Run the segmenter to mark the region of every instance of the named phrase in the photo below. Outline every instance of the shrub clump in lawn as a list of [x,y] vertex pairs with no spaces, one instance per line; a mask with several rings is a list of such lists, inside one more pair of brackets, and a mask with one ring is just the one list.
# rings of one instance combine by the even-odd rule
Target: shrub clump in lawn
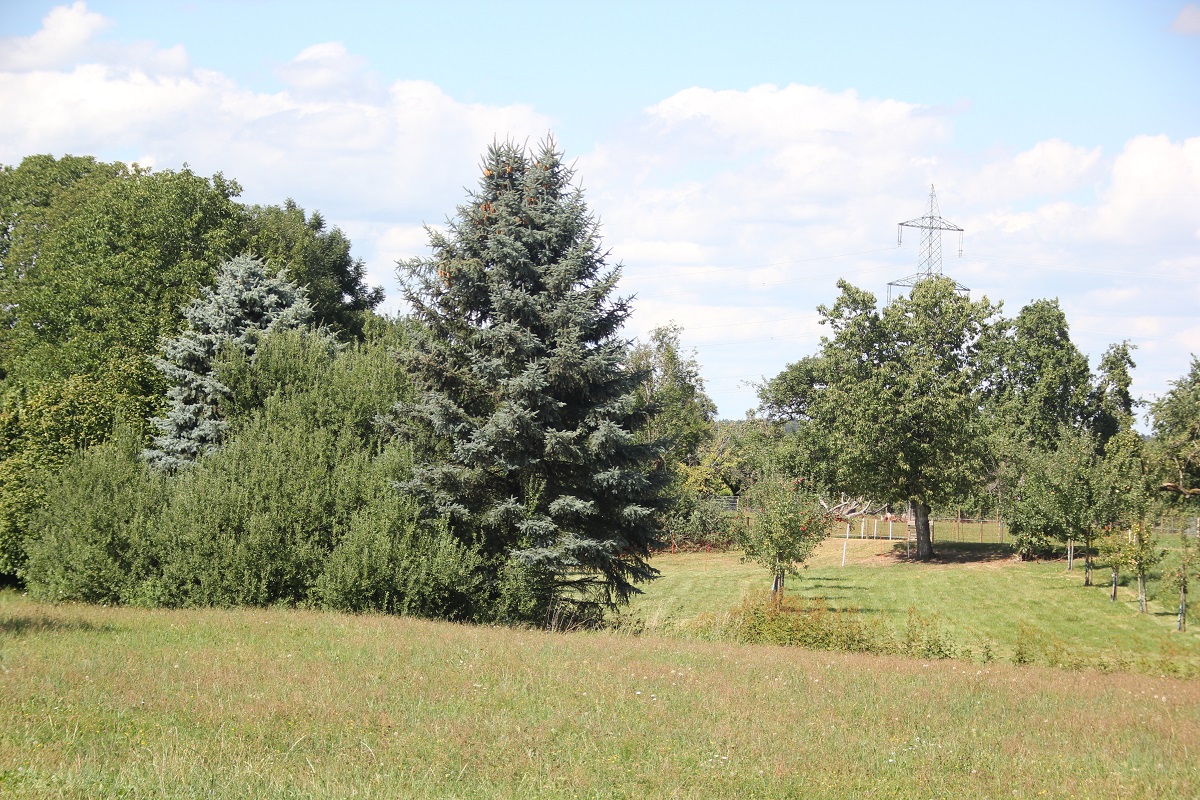
[[810,649],[944,659],[970,656],[970,651],[957,645],[945,634],[936,615],[925,616],[911,609],[903,632],[898,636],[880,620],[869,618],[857,609],[834,609],[822,598],[789,597],[773,601],[763,593],[753,593],[730,612],[722,635],[743,643],[798,646]]

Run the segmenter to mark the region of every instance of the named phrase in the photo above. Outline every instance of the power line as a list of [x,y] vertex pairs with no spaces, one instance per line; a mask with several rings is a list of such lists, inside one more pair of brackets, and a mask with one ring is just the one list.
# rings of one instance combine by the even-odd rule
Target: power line
[[[821,261],[875,253],[891,251],[897,248],[890,247],[880,248],[792,260],[739,265],[730,265],[680,273],[672,273],[672,277],[684,277],[730,271],[752,269],[760,269]],[[646,268],[655,269],[670,268],[670,265],[652,265]]]
[[1011,259],[980,256],[972,254],[968,258],[972,260],[992,263],[1007,264],[1090,274],[1096,274],[1150,278],[1178,281],[1193,281],[1200,279],[1200,275],[1183,273],[1172,275],[1137,271],[1115,270],[1106,270],[1083,267],[1067,266],[1060,264],[1034,261],[1027,259]]
[[[812,273],[802,277],[815,278],[836,275],[840,276],[882,271],[893,268],[889,264],[884,266],[836,272]],[[664,292],[645,294],[635,293],[639,299],[665,297],[694,294],[713,290],[711,286],[700,288],[688,289],[671,292]],[[784,279],[752,283],[740,288],[748,289],[792,283],[796,281],[798,277],[794,276]]]
[[794,341],[804,339],[817,338],[810,334],[800,334],[776,336],[765,339],[739,340],[734,340],[722,342],[708,342],[703,345],[705,348],[756,344],[760,344],[781,341]]

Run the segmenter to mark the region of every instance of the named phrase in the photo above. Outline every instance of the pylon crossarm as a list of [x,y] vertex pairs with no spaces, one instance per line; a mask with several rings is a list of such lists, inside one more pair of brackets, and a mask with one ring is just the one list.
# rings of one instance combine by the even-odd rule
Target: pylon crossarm
[[962,232],[963,229],[939,216],[927,216],[899,223],[900,227],[905,227]]

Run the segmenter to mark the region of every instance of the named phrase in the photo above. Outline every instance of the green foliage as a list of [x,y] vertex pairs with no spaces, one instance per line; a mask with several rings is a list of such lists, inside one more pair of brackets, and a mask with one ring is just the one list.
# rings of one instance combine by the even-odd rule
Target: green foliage
[[672,501],[663,518],[663,540],[671,540],[672,546],[693,547],[729,539],[728,517],[708,497],[717,493],[708,477],[712,465],[705,448],[714,438],[716,406],[706,393],[694,352],[684,353],[680,341],[682,327],[672,324],[656,328],[651,332],[649,341],[635,345],[629,353],[628,369],[645,376],[635,392],[638,407],[646,418],[636,433],[639,441],[662,444],[666,448],[665,467],[671,476],[668,494]]
[[783,429],[764,420],[757,419],[750,415],[749,419],[734,421],[721,420],[715,423],[713,438],[701,448],[696,466],[685,468],[685,485],[699,492],[716,496],[737,496],[743,494],[762,475],[769,471],[778,463],[784,471],[793,474],[804,474],[803,469],[807,462],[795,460],[789,448],[791,442]]
[[1136,367],[1130,352],[1137,347],[1126,341],[1119,344],[1110,345],[1101,358],[1099,366],[1099,375],[1092,400],[1094,417],[1091,423],[1099,438],[1101,447],[1107,446],[1108,441],[1122,430],[1131,427],[1134,409],[1142,403],[1131,395],[1132,378],[1129,372]]
[[738,523],[736,512],[729,509],[721,499],[698,494],[685,485],[676,494],[671,510],[666,516],[664,537],[673,549],[692,550],[704,547],[728,548],[735,542]]
[[155,528],[165,489],[163,480],[147,473],[139,462],[140,430],[123,424],[112,439],[88,449],[78,451],[64,468],[43,478],[45,505],[35,511],[29,527],[38,533],[26,544],[27,562],[22,573],[32,596],[49,601],[73,600],[109,604],[142,602],[140,591],[144,581],[155,573],[157,558],[154,546]]
[[[29,156],[17,167],[0,168],[0,579],[14,580],[25,562],[21,545],[29,518],[44,503],[44,479],[66,464],[73,451],[107,438],[118,415],[135,426],[159,412],[166,383],[150,361],[162,339],[178,330],[181,307],[211,281],[218,264],[250,246],[263,246],[276,260],[318,288],[321,317],[362,330],[361,314],[378,302],[378,292],[362,288],[362,264],[349,258],[347,238],[293,206],[258,206],[250,212],[234,201],[241,188],[219,174],[205,180],[187,170],[158,172],[76,156]],[[288,229],[298,216],[301,231]]]
[[285,269],[289,280],[303,288],[313,309],[313,319],[317,325],[332,327],[345,338],[361,338],[368,315],[383,299],[382,287],[369,288],[364,284],[365,266],[362,260],[353,258],[350,253],[350,241],[339,228],[327,229],[325,221],[318,211],[309,215],[289,198],[282,206],[253,206],[247,209],[245,222],[248,250],[271,265],[274,271]]
[[979,480],[985,455],[981,387],[990,366],[984,357],[998,310],[985,299],[975,303],[957,292],[952,281],[941,277],[918,282],[909,293],[877,311],[875,296],[840,280],[841,295],[833,306],[818,309],[833,335],[822,339],[820,356],[799,361],[765,386],[760,394],[764,411],[776,418],[800,420],[800,450],[816,480],[846,493],[900,505],[912,502],[917,514],[918,559],[933,557],[927,522],[930,506],[949,503],[969,495]]
[[[162,601],[173,605],[307,603],[330,555],[357,516],[383,502],[380,516],[396,518],[387,510],[392,483],[407,476],[408,455],[370,422],[406,392],[407,382],[383,339],[335,352],[320,333],[277,331],[263,341],[258,352],[263,365],[240,362],[233,395],[245,398],[268,377],[280,382],[259,408],[236,420],[226,445],[175,478],[159,526],[162,561]],[[341,400],[349,394],[360,398],[356,403],[343,406]]]
[[108,437],[117,414],[135,425],[159,412],[166,383],[150,362],[161,341],[178,330],[182,306],[210,283],[220,263],[240,252],[258,248],[315,290],[320,318],[361,334],[367,311],[379,302],[380,293],[362,285],[363,264],[349,257],[349,242],[339,230],[326,231],[319,214],[308,217],[294,205],[245,208],[234,201],[241,187],[218,174],[208,180],[187,170],[154,172],[132,165],[99,162],[90,157],[30,155],[16,167],[0,167],[0,531],[0,575],[12,580],[25,560],[20,545],[29,517],[44,502],[43,479],[65,464],[75,448],[93,444]]
[[474,614],[474,602],[479,592],[480,575],[478,555],[465,547],[441,526],[422,521],[413,506],[393,492],[387,492],[354,514],[345,533],[330,554],[323,571],[315,582],[315,596],[322,606],[335,610],[360,612],[367,611],[458,620],[469,620]]
[[1189,371],[1186,375],[1171,383],[1171,390],[1151,405],[1151,417],[1153,421],[1155,464],[1162,479],[1172,482],[1182,490],[1200,488],[1200,360],[1193,355]]
[[1022,477],[1007,520],[1017,552],[1025,559],[1047,552],[1052,542],[1078,538],[1084,540],[1086,550],[1097,533],[1097,519],[1093,512],[1098,479],[1098,455],[1095,437],[1085,431],[1072,431],[1068,429],[1057,433],[1058,448],[1049,452],[1034,450],[1024,460]]
[[828,537],[834,520],[822,507],[817,496],[804,487],[801,479],[790,479],[773,470],[757,481],[743,497],[746,513],[739,531],[740,543],[745,553],[744,558],[755,561],[767,569],[772,577],[772,594],[777,598],[782,594],[786,575],[798,576],[803,566],[818,545]]
[[412,506],[400,502],[393,484],[409,476],[409,454],[375,420],[408,391],[408,382],[390,350],[405,340],[402,325],[375,326],[367,342],[336,348],[319,332],[279,330],[259,342],[255,360],[240,350],[215,366],[230,382],[231,435],[223,447],[172,478],[161,478],[129,462],[137,436],[82,451],[60,477],[47,482],[47,511],[35,518],[26,546],[31,555],[28,583],[41,597],[166,605],[218,605],[321,604],[348,610],[376,609],[464,618],[470,612],[476,561],[471,552],[435,529],[414,523]]
[[479,188],[459,210],[446,235],[431,233],[432,257],[401,264],[407,299],[425,330],[405,359],[420,393],[419,401],[398,409],[398,416],[419,458],[412,482],[405,485],[431,517],[445,518],[454,536],[481,549],[497,603],[510,595],[508,579],[529,587],[520,603],[542,603],[545,614],[561,603],[619,604],[655,573],[647,563],[668,476],[659,444],[638,441],[633,434],[644,418],[633,395],[643,376],[625,368],[629,351],[619,332],[630,311],[625,300],[611,299],[620,271],[607,265],[593,219],[552,141],[532,154],[510,143],[493,145],[485,157]]
[[[154,468],[171,472],[218,448],[228,423],[220,416],[220,407],[230,391],[214,374],[214,361],[219,353],[236,354],[252,362],[262,341],[274,331],[298,328],[308,323],[313,311],[302,290],[280,274],[270,275],[262,261],[240,255],[222,264],[213,288],[207,288],[183,309],[186,325],[179,335],[165,342],[157,365],[169,385],[167,392],[170,406],[165,415],[152,421],[159,432],[143,455]],[[325,338],[322,332],[316,338]]]
[[696,466],[702,446],[713,438],[713,420],[716,414],[716,404],[707,396],[694,351],[684,354],[680,340],[682,327],[672,324],[655,328],[650,335],[650,341],[633,346],[629,354],[628,365],[631,370],[645,376],[636,390],[636,399],[647,418],[637,433],[645,442],[668,442],[667,456],[673,462],[687,466]]
[[102,441],[109,436],[118,420],[125,419],[137,430],[142,430],[141,420],[153,409],[147,387],[157,386],[157,377],[150,365],[139,359],[111,361],[106,371],[97,375],[76,375],[43,384],[31,390],[10,389],[0,397],[0,575],[19,576],[25,560],[22,542],[26,534],[30,517],[43,505],[46,495],[44,480],[67,463],[76,450]]
[[1083,542],[1085,550],[1085,584],[1090,584],[1091,568],[1090,554],[1094,542],[1107,531],[1127,529],[1143,516],[1146,506],[1146,493],[1141,456],[1141,438],[1129,428],[1112,435],[1105,451],[1101,451],[1100,437],[1085,430],[1062,430],[1057,437],[1057,449],[1049,451],[1030,451],[1022,460],[1022,472],[1007,516],[1016,550],[1024,559],[1045,553],[1053,543],[1077,539]]
[[1061,430],[1078,430],[1089,418],[1091,375],[1087,360],[1071,340],[1065,315],[1056,300],[1038,300],[1023,307],[1015,319],[997,326],[998,335],[989,342],[985,354],[992,365],[993,373],[983,388],[988,405],[1017,451],[1053,449]]
[[54,217],[50,210],[61,193],[84,181],[100,184],[129,172],[123,163],[106,164],[89,157],[65,156],[59,160],[47,154],[26,157],[19,167],[0,166],[0,264],[5,265],[5,280],[13,278],[9,254],[15,249],[19,254],[36,247],[36,241],[30,241],[48,226]]
[[160,338],[176,329],[180,307],[214,276],[217,265],[241,248],[241,209],[234,201],[241,187],[218,174],[207,180],[187,170],[154,172],[121,164],[96,164],[89,159],[33,157],[15,169],[4,171],[4,182],[17,198],[9,201],[7,245],[0,268],[0,305],[11,318],[0,329],[0,368],[26,387],[75,374],[96,374],[116,353],[126,357],[153,352]]

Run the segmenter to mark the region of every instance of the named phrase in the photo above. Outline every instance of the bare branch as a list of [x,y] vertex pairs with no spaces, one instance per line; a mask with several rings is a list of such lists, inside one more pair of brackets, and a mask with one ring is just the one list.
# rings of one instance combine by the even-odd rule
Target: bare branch
[[832,515],[845,519],[863,516],[874,516],[887,509],[887,504],[876,501],[863,497],[848,497],[843,493],[837,503],[823,498],[819,501],[823,509]]

